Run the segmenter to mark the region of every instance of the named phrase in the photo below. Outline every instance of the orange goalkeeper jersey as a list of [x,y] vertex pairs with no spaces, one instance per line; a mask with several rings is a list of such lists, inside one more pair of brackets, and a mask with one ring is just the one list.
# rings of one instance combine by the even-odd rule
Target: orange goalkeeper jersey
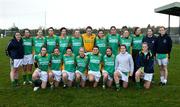
[[87,53],[88,52],[92,52],[93,46],[94,48],[95,39],[96,35],[94,34],[93,34],[90,36],[87,35],[87,33],[83,33],[85,34],[82,34],[83,42],[84,47]]

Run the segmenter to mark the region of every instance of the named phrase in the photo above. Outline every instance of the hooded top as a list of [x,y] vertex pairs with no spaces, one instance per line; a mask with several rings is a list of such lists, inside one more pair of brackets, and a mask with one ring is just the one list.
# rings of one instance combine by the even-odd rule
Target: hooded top
[[127,52],[123,54],[121,53],[120,53],[116,56],[115,65],[115,70],[120,70],[122,72],[133,72],[134,70],[134,63],[131,55]]
[[7,47],[7,49],[9,56],[13,59],[22,59],[24,56],[24,51],[22,38],[20,41],[16,41],[18,40],[14,37],[9,43]]
[[172,48],[172,41],[169,35],[165,34],[166,35],[162,36],[159,35],[156,42],[155,43],[155,53],[160,54],[169,54],[169,58],[170,57],[170,53]]

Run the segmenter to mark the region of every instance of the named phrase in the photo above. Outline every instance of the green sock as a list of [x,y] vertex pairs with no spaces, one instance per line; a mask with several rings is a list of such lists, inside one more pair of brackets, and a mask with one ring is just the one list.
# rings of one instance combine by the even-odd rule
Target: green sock
[[39,79],[33,81],[35,87],[39,87],[41,85],[42,81]]
[[76,83],[77,87],[80,87],[80,80],[77,80]]
[[32,81],[32,74],[30,72],[28,75],[28,80],[31,81]]
[[116,83],[116,88],[119,89],[120,88],[120,84],[118,83]]
[[23,74],[23,81],[27,81],[26,80],[27,75],[25,74]]
[[103,85],[107,84],[106,83],[106,80],[104,78],[103,80]]
[[16,87],[16,82],[14,81],[16,80],[12,81],[12,87]]
[[136,88],[139,89],[141,88],[141,86],[140,82],[136,82]]
[[15,81],[15,84],[17,87],[18,83],[18,79],[13,80]]

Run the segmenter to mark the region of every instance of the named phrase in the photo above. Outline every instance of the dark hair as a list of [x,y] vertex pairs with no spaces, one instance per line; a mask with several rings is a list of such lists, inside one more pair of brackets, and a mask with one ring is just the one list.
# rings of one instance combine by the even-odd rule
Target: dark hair
[[41,48],[41,51],[43,47],[44,48],[47,50],[46,46],[43,45]]
[[16,31],[14,34],[13,38],[15,38],[16,34],[16,33],[20,33],[21,36],[21,32],[20,31]]
[[67,28],[63,27],[60,29],[60,32],[62,32],[62,30],[66,30],[67,32]]
[[147,42],[143,42],[142,45],[145,44],[148,46],[148,43]]
[[127,49],[126,45],[122,44],[121,43],[120,48],[123,46]]
[[104,32],[101,28],[100,30],[99,28],[98,33],[100,32]]
[[124,32],[123,33],[126,31],[130,32],[128,31],[130,30],[126,29],[122,31]]
[[80,31],[79,29],[76,29],[72,32],[75,33],[77,31],[81,32]]
[[163,26],[160,26],[159,29],[162,28],[164,28],[165,31],[167,29]]
[[87,31],[87,29],[91,29],[92,31],[92,27],[91,26],[87,26],[86,29]]
[[28,30],[27,28],[23,30],[23,34],[25,34],[25,31],[29,31],[29,33],[31,33],[29,29]]
[[59,49],[57,46],[52,50],[54,51],[56,49],[60,50]]
[[135,27],[134,32],[135,35],[136,31],[141,27]]
[[128,27],[127,26],[123,26],[122,29],[128,29]]
[[97,46],[92,47],[94,48],[98,48],[99,50],[99,47]]
[[112,51],[112,48],[111,47],[107,47],[106,50],[109,49]]
[[110,29],[110,30],[114,28],[115,29],[117,28],[115,26],[111,26]]
[[147,28],[147,32],[149,29],[151,29],[152,32],[154,32],[153,28],[149,28]]
[[72,48],[68,46],[66,49],[66,52],[69,48],[72,52]]
[[54,31],[54,28],[53,27],[49,27],[48,30],[51,29]]

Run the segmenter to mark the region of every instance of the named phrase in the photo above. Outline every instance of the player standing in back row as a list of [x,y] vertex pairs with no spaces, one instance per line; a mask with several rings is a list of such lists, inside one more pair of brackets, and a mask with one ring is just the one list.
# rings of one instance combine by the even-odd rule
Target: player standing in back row
[[160,85],[166,85],[168,76],[168,71],[167,67],[170,57],[170,55],[172,47],[172,41],[170,37],[166,32],[166,31],[165,27],[161,26],[159,29],[159,33],[160,33],[155,44],[155,48],[156,56],[160,70]]
[[80,47],[83,47],[83,42],[81,36],[80,31],[76,29],[74,32],[73,37],[71,37],[71,42],[70,43],[73,50],[73,54],[76,56],[78,56]]
[[52,53],[54,49],[57,45],[57,37],[54,33],[54,31],[53,27],[50,27],[48,30],[48,36],[46,36],[45,43],[45,44],[47,48],[47,53],[50,54]]
[[95,42],[96,35],[92,33],[92,27],[90,26],[89,25],[86,29],[86,33],[82,34],[83,44],[85,50],[87,54],[92,52]]
[[135,80],[135,73],[137,70],[138,69],[136,65],[138,65],[136,63],[136,59],[138,55],[142,48],[142,40],[144,36],[141,31],[141,28],[137,27],[134,29],[134,34],[132,36],[132,55],[134,63],[134,73],[132,78],[134,82]]
[[116,56],[119,52],[120,39],[120,35],[117,33],[116,28],[115,26],[111,26],[110,31],[110,33],[106,35],[107,41],[107,46],[111,47],[112,49],[112,53]]
[[33,46],[32,48],[33,44],[33,40],[30,34],[30,30],[29,29],[25,29],[24,32],[23,42],[24,50],[23,66],[23,72],[24,70],[23,75],[23,85],[25,85],[29,83],[30,84],[32,84],[32,72],[33,60],[33,56],[32,54],[33,50]]
[[7,47],[7,51],[10,58],[10,64],[11,68],[10,77],[12,84],[13,87],[16,87],[18,84],[18,71],[20,67],[21,65],[22,67],[22,63],[24,55],[23,40],[22,40],[20,32],[16,32],[13,38],[9,43]]

